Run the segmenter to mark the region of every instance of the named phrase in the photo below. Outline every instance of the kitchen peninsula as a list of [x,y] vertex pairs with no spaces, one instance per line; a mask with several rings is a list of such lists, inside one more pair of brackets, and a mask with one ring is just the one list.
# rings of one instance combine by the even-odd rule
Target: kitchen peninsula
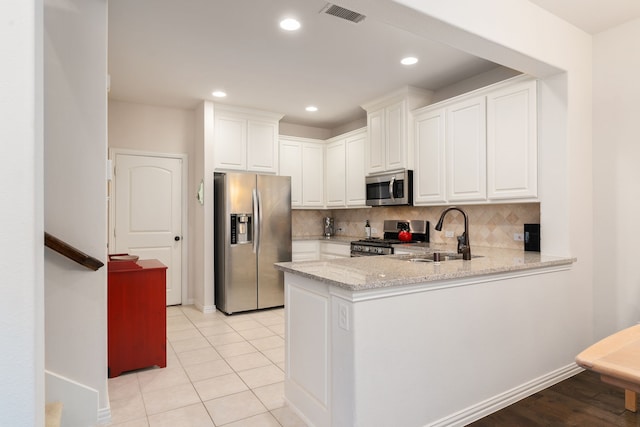
[[350,258],[322,261],[279,263],[275,267],[285,272],[286,349],[285,397],[289,403],[311,426],[463,425],[579,371],[568,354],[539,354],[538,349],[564,348],[560,344],[572,328],[572,320],[566,318],[565,305],[571,302],[571,294],[561,289],[575,259],[546,256],[539,253],[502,249],[474,248],[472,261],[451,260],[438,263],[414,261],[428,259],[434,248],[421,248],[414,254]]

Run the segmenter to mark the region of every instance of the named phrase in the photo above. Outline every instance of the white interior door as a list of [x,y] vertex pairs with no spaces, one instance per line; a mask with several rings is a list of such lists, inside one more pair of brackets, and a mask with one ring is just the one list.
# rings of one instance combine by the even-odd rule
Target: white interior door
[[181,304],[182,300],[182,164],[181,158],[157,157],[123,154],[115,154],[114,189],[113,193],[114,209],[114,240],[115,246],[109,253],[126,253],[138,255],[142,259],[157,259],[168,267],[166,281],[167,293],[166,304],[171,305]]

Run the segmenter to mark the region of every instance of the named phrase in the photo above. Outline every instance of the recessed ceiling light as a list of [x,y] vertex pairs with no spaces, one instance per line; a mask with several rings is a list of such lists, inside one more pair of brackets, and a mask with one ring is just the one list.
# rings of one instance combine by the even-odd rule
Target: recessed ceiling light
[[304,109],[309,112],[314,112],[318,111],[318,108],[314,106],[308,106]]
[[227,95],[224,91],[218,90],[214,91],[212,93],[213,96],[219,98],[223,98],[227,96]]
[[406,65],[413,65],[417,63],[418,61],[419,60],[415,57],[406,57],[401,60],[401,64]]
[[279,26],[283,29],[287,31],[294,31],[298,30],[301,26],[300,22],[295,19],[291,18],[286,18],[288,19],[281,20]]

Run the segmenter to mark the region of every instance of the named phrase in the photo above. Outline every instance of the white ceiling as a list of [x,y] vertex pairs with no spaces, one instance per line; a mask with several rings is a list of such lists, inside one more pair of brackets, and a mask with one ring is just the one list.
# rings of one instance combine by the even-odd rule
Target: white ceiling
[[590,34],[596,34],[600,32],[640,17],[640,0],[528,0],[531,2],[545,9]]
[[[109,0],[109,73],[111,77],[110,99],[181,108],[194,108],[202,99],[285,114],[283,121],[330,129],[365,116],[360,105],[407,85],[435,90],[494,68],[495,64],[369,19],[357,24],[318,12],[327,4],[323,0]],[[640,16],[640,2],[636,0],[530,0],[590,32],[625,21],[627,17]],[[302,30],[289,34],[278,28],[278,23],[284,16],[294,16],[302,22]],[[418,56],[421,62],[409,68],[398,63],[406,55]],[[210,92],[223,88],[229,95],[222,101],[214,100]],[[312,104],[319,108],[319,112],[307,113],[303,108]]]

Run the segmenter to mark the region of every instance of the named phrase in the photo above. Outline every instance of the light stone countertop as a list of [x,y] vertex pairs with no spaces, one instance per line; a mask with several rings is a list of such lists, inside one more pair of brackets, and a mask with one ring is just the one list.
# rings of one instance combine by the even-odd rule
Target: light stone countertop
[[528,252],[520,250],[472,247],[473,259],[469,261],[459,260],[442,261],[438,264],[433,262],[412,262],[408,260],[421,255],[432,258],[433,252],[456,252],[450,246],[434,244],[408,244],[395,246],[416,253],[416,255],[398,255],[343,258],[321,261],[287,262],[275,264],[276,269],[295,274],[352,291],[375,289],[431,282],[515,272],[559,266],[569,266],[578,260],[575,258],[550,256],[535,252]]
[[350,236],[338,235],[340,236],[335,235],[330,237],[326,237],[322,235],[317,235],[313,236],[294,236],[291,241],[313,241],[311,240],[317,241],[338,243],[345,244],[349,244],[353,241],[364,239],[364,236],[359,237],[355,236]]

